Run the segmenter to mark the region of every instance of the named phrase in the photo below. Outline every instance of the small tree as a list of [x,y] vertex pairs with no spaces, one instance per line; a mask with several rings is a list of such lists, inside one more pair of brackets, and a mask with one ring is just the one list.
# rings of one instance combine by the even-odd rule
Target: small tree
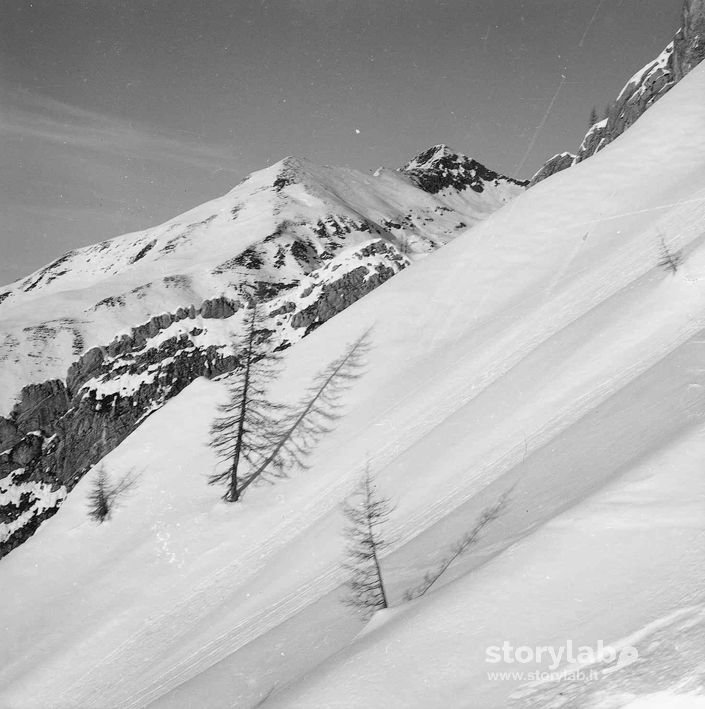
[[598,115],[596,107],[593,107],[590,114],[589,123],[589,127],[591,128],[596,124],[598,123]]
[[110,511],[110,502],[109,485],[105,468],[100,466],[91,491],[89,494],[89,516],[93,519],[100,523],[104,521],[109,517]]
[[682,265],[683,259],[681,251],[672,251],[665,242],[665,238],[661,235],[660,240],[660,247],[659,251],[660,255],[658,266],[664,270],[669,271],[674,274],[677,273],[679,267]]
[[448,553],[433,571],[427,573],[419,585],[405,593],[405,600],[410,600],[425,595],[457,559],[477,544],[482,533],[489,524],[498,518],[506,506],[511,490],[501,495],[498,501],[483,510],[472,529],[453,545]]
[[343,566],[351,574],[348,583],[349,595],[345,602],[349,606],[363,611],[365,616],[369,617],[377,610],[389,607],[389,602],[380,563],[380,554],[392,543],[383,535],[383,528],[393,510],[389,499],[377,495],[368,467],[353,496],[344,503],[344,513],[348,523],[345,531],[347,542],[347,554],[348,560]]
[[277,428],[275,415],[280,407],[270,401],[267,395],[267,385],[276,374],[280,357],[266,348],[262,331],[262,318],[258,304],[253,298],[249,305],[250,311],[247,317],[245,334],[240,338],[241,366],[233,375],[229,387],[227,402],[219,407],[220,415],[211,426],[211,445],[216,451],[221,461],[229,461],[229,467],[222,472],[212,475],[209,480],[210,484],[226,483],[226,490],[223,499],[232,503],[240,498],[240,466],[243,459],[252,467],[258,468],[266,458]]
[[262,479],[271,482],[276,478],[285,477],[293,467],[307,468],[306,459],[322,436],[332,431],[335,423],[340,418],[343,405],[342,396],[362,374],[364,356],[369,348],[369,330],[351,344],[341,357],[335,360],[317,376],[298,405],[289,409],[281,418],[271,448],[259,465],[240,486],[240,497],[253,482]]
[[99,523],[106,521],[110,516],[115,506],[117,500],[135,484],[135,480],[129,473],[116,483],[111,483],[105,467],[101,465],[93,482],[93,487],[88,497],[89,505],[89,516]]

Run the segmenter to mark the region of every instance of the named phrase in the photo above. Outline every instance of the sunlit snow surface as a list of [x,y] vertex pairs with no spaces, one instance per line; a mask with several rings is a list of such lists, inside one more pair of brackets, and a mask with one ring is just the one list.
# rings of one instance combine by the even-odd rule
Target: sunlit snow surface
[[[272,486],[254,487],[238,505],[226,505],[205,481],[216,465],[207,443],[209,422],[224,391],[221,383],[198,380],[151,417],[104,461],[110,475],[134,474],[138,481],[107,524],[96,526],[85,514],[93,473],[82,480],[58,513],[27,543],[0,562],[0,583],[5,591],[0,612],[0,705],[9,709],[167,707],[402,707],[591,707],[701,707],[705,583],[705,67],[699,67],[645,114],[631,129],[598,155],[539,184],[468,233],[377,289],[286,352],[286,373],[271,390],[278,399],[298,400],[311,376],[368,327],[373,327],[366,375],[346,397],[347,415],[317,449],[310,468]],[[343,523],[340,507],[369,460],[380,491],[398,503],[388,533],[396,541],[383,563],[394,608],[362,634],[362,624],[341,604]],[[595,663],[596,679],[587,683],[490,679],[487,671],[517,667],[486,663],[486,648],[509,641],[515,646],[560,645],[569,640],[579,645],[631,643],[639,659],[612,673],[607,663]],[[431,594],[406,605],[400,599],[493,500],[513,486],[509,506],[470,555],[461,560]],[[662,240],[684,260],[675,275],[658,266]]]
[[[21,280],[0,288],[0,415],[7,415],[22,385],[65,376],[70,363],[89,348],[108,345],[112,339],[162,313],[200,305],[206,299],[224,295],[236,298],[242,284],[260,282],[286,287],[301,281],[311,268],[293,256],[292,242],[317,252],[318,260],[333,269],[359,262],[345,256],[371,239],[405,239],[413,252],[420,256],[451,240],[523,191],[523,186],[503,178],[484,182],[482,191],[446,189],[430,195],[399,171],[382,169],[374,177],[352,169],[318,166],[307,160],[290,157],[254,173],[228,193],[155,227],[77,249]],[[321,261],[324,252],[331,261]]]

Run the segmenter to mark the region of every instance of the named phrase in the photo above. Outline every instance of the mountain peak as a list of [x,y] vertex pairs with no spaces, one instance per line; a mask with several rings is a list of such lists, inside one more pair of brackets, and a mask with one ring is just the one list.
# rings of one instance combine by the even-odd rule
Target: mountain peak
[[427,169],[436,165],[442,161],[452,160],[459,162],[469,160],[466,156],[456,152],[444,143],[440,143],[420,152],[401,168],[401,172],[406,172],[410,170]]
[[276,171],[276,176],[272,184],[278,191],[289,185],[298,183],[302,181],[305,171],[304,161],[294,156],[288,156],[272,166]]
[[273,186],[279,191],[285,186],[302,182],[305,176],[310,172],[313,165],[308,159],[290,155],[264,168],[250,172],[235,188],[247,183],[254,188],[259,189]]
[[527,183],[504,176],[489,169],[479,162],[453,150],[445,144],[441,143],[433,146],[421,152],[398,170],[412,179],[419,187],[427,192],[434,194],[446,188],[451,187],[461,191],[469,188],[476,192],[482,193],[486,183],[498,184],[502,181],[525,187]]

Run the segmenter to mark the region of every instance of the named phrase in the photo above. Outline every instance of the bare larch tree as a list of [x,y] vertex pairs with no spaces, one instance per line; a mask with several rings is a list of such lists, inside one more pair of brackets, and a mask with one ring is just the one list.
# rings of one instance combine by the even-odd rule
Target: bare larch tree
[[344,354],[318,374],[297,406],[288,408],[280,417],[270,451],[240,486],[240,496],[249,485],[259,480],[272,481],[277,478],[286,477],[293,467],[307,468],[306,460],[321,437],[332,431],[335,424],[342,414],[344,394],[363,373],[364,357],[369,348],[369,330],[347,348]]
[[597,108],[593,107],[590,114],[589,121],[589,128],[591,128],[596,124],[598,123],[598,117]]
[[348,583],[349,594],[345,601],[347,605],[363,611],[365,616],[369,617],[377,610],[389,607],[389,601],[380,562],[380,554],[392,543],[383,533],[383,528],[393,511],[393,507],[389,499],[378,495],[368,468],[357,489],[350,499],[345,502],[343,510],[348,522],[345,532],[347,543],[347,560],[343,566],[350,575]]
[[405,600],[411,600],[426,594],[457,559],[477,544],[484,530],[489,525],[500,516],[507,504],[512,488],[501,495],[497,501],[483,510],[473,526],[462,538],[452,545],[449,552],[433,571],[427,573],[419,585],[405,593]]
[[243,459],[252,468],[257,469],[267,457],[278,429],[276,415],[281,408],[270,400],[267,394],[267,386],[277,374],[280,357],[268,349],[263,333],[261,309],[255,299],[250,301],[245,330],[239,341],[240,366],[231,376],[227,401],[219,407],[219,415],[211,426],[211,444],[221,461],[229,463],[228,469],[209,477],[210,484],[226,483],[226,491],[222,498],[235,503],[241,496],[240,469]]
[[676,274],[683,261],[682,251],[678,250],[674,251],[667,245],[664,237],[662,234],[660,238],[659,257],[658,266],[664,270]]
[[109,496],[109,486],[105,469],[101,464],[90,491],[88,499],[89,503],[89,516],[100,523],[107,519],[110,513]]
[[106,521],[110,516],[118,499],[136,484],[136,480],[130,472],[115,483],[111,482],[105,467],[101,464],[98,470],[88,497],[89,516],[100,524]]

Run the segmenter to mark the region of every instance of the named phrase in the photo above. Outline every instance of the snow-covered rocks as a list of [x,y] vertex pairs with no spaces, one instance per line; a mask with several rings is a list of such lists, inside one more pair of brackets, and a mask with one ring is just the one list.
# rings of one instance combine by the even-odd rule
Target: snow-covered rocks
[[591,157],[622,134],[652,105],[667,93],[686,75],[705,58],[705,0],[684,0],[681,26],[674,38],[657,58],[638,71],[626,84],[615,101],[611,103],[604,118],[591,126],[576,154],[569,160],[569,153],[563,153],[550,159],[532,178],[529,184],[533,185],[560,171]]
[[[481,220],[524,190],[522,184],[493,172],[466,157],[433,148],[414,172],[415,180],[467,167],[467,177],[457,174],[438,192],[431,194],[402,172],[386,170],[374,176],[347,169],[320,166],[291,156],[248,177],[230,193],[157,227],[73,251],[5,289],[0,308],[0,408],[21,399],[1,425],[16,439],[38,427],[51,442],[22,464],[34,479],[73,487],[88,468],[120,442],[147,416],[199,376],[214,377],[238,366],[233,344],[241,324],[240,311],[253,291],[266,305],[271,348],[287,348],[410,264]],[[6,474],[20,463],[11,459],[4,466]]]
[[500,175],[474,160],[453,151],[446,145],[438,144],[419,154],[399,170],[407,175],[424,191],[435,194],[448,189],[459,192],[470,189],[480,194],[486,190],[495,191],[508,187],[510,193],[517,187],[525,187],[529,183]]

